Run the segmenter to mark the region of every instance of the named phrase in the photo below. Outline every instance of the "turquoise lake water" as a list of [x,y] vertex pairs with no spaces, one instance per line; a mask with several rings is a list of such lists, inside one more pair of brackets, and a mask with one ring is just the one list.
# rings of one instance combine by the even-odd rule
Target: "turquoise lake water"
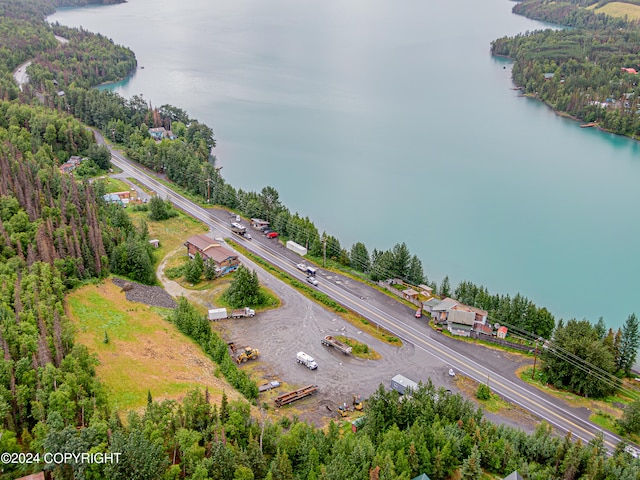
[[345,248],[360,240],[372,251],[403,242],[422,259],[426,275],[438,282],[447,274],[454,285],[463,279],[486,285],[492,293],[524,294],[560,318],[587,318],[594,323],[602,315],[609,326],[620,327],[630,312],[640,313],[638,271],[640,148],[638,142],[586,128],[558,116],[543,104],[518,96],[510,80],[510,62],[490,56],[490,42],[496,38],[545,27],[539,23],[511,14],[512,2],[501,0],[452,0],[390,2],[370,0],[307,2],[302,1],[132,0],[122,5],[59,10],[50,20],[97,31],[135,50],[141,69],[114,89],[127,98],[139,93],[155,106],[172,103],[213,128],[218,142],[215,152],[224,177],[237,188],[256,191],[267,185],[275,187],[290,210],[312,218],[318,227],[339,238]]

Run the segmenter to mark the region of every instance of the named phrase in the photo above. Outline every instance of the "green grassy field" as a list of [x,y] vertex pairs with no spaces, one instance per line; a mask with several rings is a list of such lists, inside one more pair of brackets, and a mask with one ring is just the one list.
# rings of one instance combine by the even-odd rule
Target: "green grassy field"
[[[127,301],[124,293],[108,279],[103,284],[88,285],[73,292],[67,297],[67,312],[77,329],[76,340],[88,347],[90,351],[97,354],[100,363],[97,369],[98,376],[107,388],[112,405],[120,409],[135,409],[146,405],[149,390],[155,400],[179,399],[191,389],[208,387],[214,401],[225,390],[230,399],[240,396],[222,380],[215,376],[215,366],[195,343],[182,334],[158,313],[159,309],[142,304]],[[105,330],[110,341],[104,344]]]
[[603,13],[610,16],[619,18],[623,18],[626,16],[628,20],[640,20],[640,6],[623,2],[612,2],[607,4],[600,8],[593,8],[594,12],[599,13]]
[[106,177],[100,180],[105,183],[105,192],[110,193],[128,191],[130,190],[130,186],[125,182],[121,180],[114,178],[110,177]]

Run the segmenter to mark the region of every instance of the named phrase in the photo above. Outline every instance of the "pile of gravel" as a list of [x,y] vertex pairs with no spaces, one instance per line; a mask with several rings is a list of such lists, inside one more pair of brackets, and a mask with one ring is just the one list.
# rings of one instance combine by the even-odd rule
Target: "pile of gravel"
[[126,293],[126,299],[130,301],[142,303],[147,305],[174,309],[177,305],[173,298],[162,288],[157,286],[149,286],[117,278],[113,278],[112,282],[123,289]]

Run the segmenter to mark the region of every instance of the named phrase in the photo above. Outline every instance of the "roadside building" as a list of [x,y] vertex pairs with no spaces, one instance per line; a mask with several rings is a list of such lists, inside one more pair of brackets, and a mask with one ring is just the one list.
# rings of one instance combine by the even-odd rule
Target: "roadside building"
[[116,195],[121,201],[124,205],[126,205],[130,202],[131,198],[131,191],[126,190],[128,191],[115,192],[111,195]]
[[165,128],[163,127],[153,127],[155,128],[150,128],[148,131],[149,135],[157,142],[161,141],[166,136],[167,132]]
[[252,218],[251,221],[251,226],[256,229],[259,230],[263,230],[269,227],[269,222],[265,220],[257,218]]
[[474,326],[475,320],[475,313],[463,310],[452,310],[448,312],[447,324],[447,328],[452,335],[463,336],[468,337]]
[[422,308],[423,310],[431,315],[434,307],[435,307],[441,303],[441,300],[434,297],[422,302]]
[[432,307],[431,312],[432,316],[436,322],[441,323],[446,323],[449,313],[457,304],[459,303],[455,300],[448,297],[441,301],[438,305]]
[[103,198],[106,203],[115,203],[124,206],[124,204],[119,196],[113,193],[109,193],[104,195],[103,194]]
[[75,170],[76,166],[68,162],[63,164],[59,166],[59,171],[64,174],[70,174]]
[[187,248],[187,252],[190,258],[194,258],[195,254],[199,254],[205,262],[208,261],[214,262],[216,270],[219,274],[225,274],[235,270],[240,264],[238,255],[223,246],[210,237],[204,234],[195,235],[186,240],[184,244]]

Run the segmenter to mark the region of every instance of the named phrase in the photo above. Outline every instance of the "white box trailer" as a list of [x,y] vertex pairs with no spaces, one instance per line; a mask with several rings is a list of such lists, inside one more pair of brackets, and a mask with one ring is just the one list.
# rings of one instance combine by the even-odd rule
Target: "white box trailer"
[[391,388],[396,391],[402,395],[410,392],[406,391],[408,390],[416,391],[418,387],[417,383],[401,375],[395,375],[391,380]]
[[225,319],[229,316],[226,308],[218,308],[214,309],[209,309],[208,312],[208,319],[211,321],[219,320],[221,319]]
[[304,257],[307,253],[307,249],[293,241],[289,240],[286,243],[286,248],[293,251],[299,255]]

